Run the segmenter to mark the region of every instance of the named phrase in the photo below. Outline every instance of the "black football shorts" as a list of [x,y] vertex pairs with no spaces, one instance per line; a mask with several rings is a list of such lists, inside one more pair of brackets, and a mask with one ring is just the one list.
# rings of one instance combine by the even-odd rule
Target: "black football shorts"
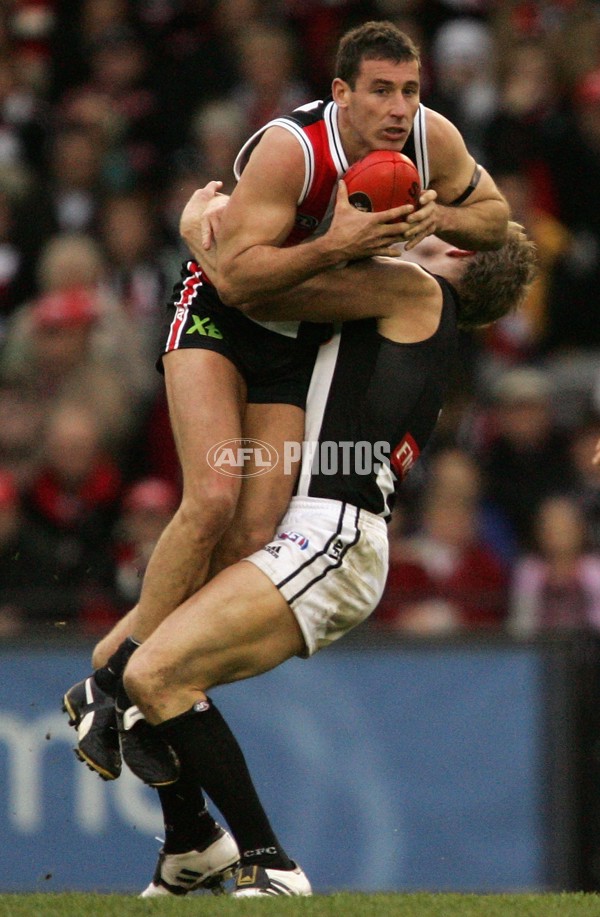
[[330,325],[305,322],[278,324],[292,333],[283,334],[250,319],[237,309],[224,306],[215,289],[192,260],[183,266],[180,281],[176,284],[169,304],[162,338],[165,342],[156,367],[162,372],[162,359],[169,352],[186,348],[211,350],[222,355],[234,364],[246,382],[248,403],[286,403],[305,408],[308,389],[319,346],[332,335]]

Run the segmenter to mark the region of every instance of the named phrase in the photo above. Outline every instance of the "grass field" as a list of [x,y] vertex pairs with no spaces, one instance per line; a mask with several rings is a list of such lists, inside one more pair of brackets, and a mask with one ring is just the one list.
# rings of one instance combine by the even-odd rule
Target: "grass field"
[[286,898],[252,900],[236,900],[205,894],[192,895],[184,899],[141,900],[134,897],[118,895],[65,894],[0,895],[0,917],[96,917],[183,917],[214,917],[237,915],[241,917],[326,917],[581,917],[600,917],[600,895],[580,893],[563,894],[476,895],[442,894],[337,894],[292,899]]

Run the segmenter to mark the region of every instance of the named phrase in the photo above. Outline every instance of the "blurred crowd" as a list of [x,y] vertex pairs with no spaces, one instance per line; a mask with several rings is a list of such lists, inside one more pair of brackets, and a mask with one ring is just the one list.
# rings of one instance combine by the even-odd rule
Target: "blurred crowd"
[[179,215],[192,190],[217,177],[231,190],[233,158],[244,140],[265,121],[329,92],[335,46],[342,31],[367,19],[391,19],[411,35],[422,51],[423,102],[445,114],[459,127],[475,157],[489,169],[539,249],[540,274],[522,310],[482,333],[465,337],[449,400],[431,446],[404,486],[391,526],[392,562],[387,591],[369,626],[416,634],[439,634],[484,628],[528,634],[547,629],[600,629],[600,470],[590,463],[600,426],[600,3],[590,0],[154,0],[5,0],[0,6],[0,637],[57,629],[86,634],[99,633],[135,603],[149,552],[178,503],[180,482],[156,357],[164,306],[186,253],[178,234]]

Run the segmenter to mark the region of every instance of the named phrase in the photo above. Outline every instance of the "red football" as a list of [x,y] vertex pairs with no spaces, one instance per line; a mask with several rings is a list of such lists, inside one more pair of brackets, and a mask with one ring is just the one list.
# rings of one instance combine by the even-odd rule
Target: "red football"
[[362,211],[377,212],[408,204],[418,207],[421,190],[419,174],[415,165],[406,155],[395,151],[382,150],[372,152],[351,166],[345,174],[344,179],[348,189],[350,203]]

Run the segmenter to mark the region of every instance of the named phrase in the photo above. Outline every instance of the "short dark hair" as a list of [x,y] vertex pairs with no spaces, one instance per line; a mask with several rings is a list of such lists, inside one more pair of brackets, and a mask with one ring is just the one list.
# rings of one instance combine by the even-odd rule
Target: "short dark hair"
[[461,329],[470,330],[492,323],[512,311],[516,310],[523,300],[536,274],[537,256],[535,244],[527,238],[522,226],[510,221],[505,244],[497,250],[478,252],[469,261],[464,274],[456,285],[459,296],[458,325]]
[[390,21],[369,21],[347,32],[340,40],[335,63],[335,76],[345,81],[353,89],[363,60],[390,60],[396,63],[415,60],[420,67],[420,57],[418,49],[410,37]]

